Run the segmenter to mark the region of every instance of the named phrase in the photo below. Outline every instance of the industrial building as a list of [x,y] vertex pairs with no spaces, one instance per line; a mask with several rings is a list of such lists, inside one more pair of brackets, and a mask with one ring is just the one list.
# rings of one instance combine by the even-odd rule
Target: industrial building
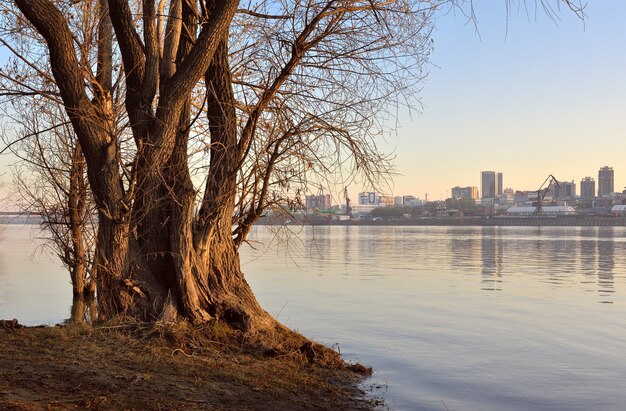
[[626,217],[626,205],[622,204],[623,205],[616,205],[611,208],[611,214],[615,216],[624,217]]
[[506,214],[509,216],[525,217],[534,216],[554,216],[575,215],[576,211],[573,207],[569,206],[543,206],[540,213],[537,212],[537,207],[521,207],[515,206],[507,209]]

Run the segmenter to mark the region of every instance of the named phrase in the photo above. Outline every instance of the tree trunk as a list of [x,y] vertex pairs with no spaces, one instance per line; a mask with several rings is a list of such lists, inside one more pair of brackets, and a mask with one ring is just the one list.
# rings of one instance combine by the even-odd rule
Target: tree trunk
[[76,323],[93,322],[97,321],[97,309],[94,297],[81,294],[79,295],[74,294],[73,298],[69,322]]
[[199,259],[207,269],[205,292],[208,300],[211,314],[243,330],[260,330],[275,324],[275,322],[259,305],[241,270],[238,250],[235,246],[230,230],[224,230],[216,229],[207,239],[207,245],[211,252],[205,254],[206,258]]
[[85,297],[81,294],[77,294],[75,293],[73,297],[70,316],[69,322],[79,324],[85,323],[86,306]]
[[[96,274],[99,315],[104,319],[121,314],[152,320],[159,318],[173,306],[177,317],[197,322],[220,318],[243,330],[263,329],[276,323],[258,304],[240,269],[239,256],[232,234],[237,175],[241,157],[237,142],[237,125],[228,59],[227,40],[228,27],[239,3],[235,0],[207,1],[199,36],[195,37],[198,12],[186,2],[182,3],[181,16],[186,29],[175,36],[180,36],[175,67],[168,61],[162,65],[167,68],[159,79],[158,50],[153,26],[154,8],[145,10],[143,34],[147,38],[142,45],[127,1],[108,0],[110,17],[125,68],[126,92],[125,108],[138,150],[131,176],[126,181],[120,171],[121,160],[111,101],[111,40],[109,20],[104,18],[100,25],[97,82],[91,99],[85,91],[84,67],[80,66],[75,54],[73,37],[61,12],[48,0],[15,0],[20,9],[46,41],[50,52],[50,64],[65,107],[86,158],[87,174],[98,212],[98,228],[93,269]],[[205,72],[211,140],[210,164],[204,196],[198,216],[194,215],[195,191],[192,184],[187,163],[191,98],[192,92]],[[84,268],[76,268],[77,291],[83,288]],[[74,217],[79,218],[80,200],[72,198]],[[80,254],[79,230],[72,233]],[[99,5],[105,14],[107,4],[102,0]],[[165,53],[170,60],[174,53],[173,48]],[[171,33],[179,30],[171,25]],[[158,89],[158,105],[154,101]]]
[[70,272],[74,295],[92,295],[95,291],[95,284],[87,281],[87,267],[88,265],[87,256],[84,245],[84,231],[86,207],[86,199],[87,191],[84,185],[84,169],[85,165],[80,144],[76,144],[72,158],[70,174],[70,187],[68,201],[68,206],[71,235],[71,249],[73,254],[72,258],[73,262]]

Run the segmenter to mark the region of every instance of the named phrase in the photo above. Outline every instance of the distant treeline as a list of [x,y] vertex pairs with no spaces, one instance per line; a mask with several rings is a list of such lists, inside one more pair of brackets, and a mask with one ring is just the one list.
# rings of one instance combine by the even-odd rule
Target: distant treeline
[[40,216],[34,215],[29,215],[10,213],[0,213],[0,224],[25,225],[36,225],[41,224],[43,220]]

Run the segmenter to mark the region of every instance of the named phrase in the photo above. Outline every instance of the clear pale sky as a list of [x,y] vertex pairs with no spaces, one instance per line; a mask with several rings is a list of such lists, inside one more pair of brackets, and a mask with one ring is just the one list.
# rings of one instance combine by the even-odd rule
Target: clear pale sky
[[598,177],[598,169],[605,165],[613,167],[615,174],[615,191],[622,191],[626,183],[626,23],[626,0],[588,0],[586,21],[582,22],[570,10],[562,9],[556,24],[540,10],[535,13],[534,0],[528,0],[528,12],[514,9],[507,23],[504,1],[475,1],[480,38],[463,16],[448,15],[439,19],[434,37],[435,47],[429,75],[424,84],[421,98],[423,106],[422,113],[413,116],[401,115],[398,137],[389,140],[388,147],[396,151],[398,171],[404,175],[394,178],[394,194],[412,194],[422,198],[427,191],[431,200],[446,198],[452,187],[474,185],[480,189],[480,170],[492,170],[504,172],[504,186],[520,190],[537,189],[550,172],[562,181],[580,181],[584,176]]
[[[431,200],[445,199],[453,186],[480,186],[480,170],[491,170],[504,172],[504,186],[519,190],[537,189],[550,172],[563,181],[579,180],[588,175],[597,180],[598,169],[605,164],[615,169],[615,191],[621,191],[626,184],[626,18],[626,0],[588,0],[584,23],[565,8],[558,15],[559,20],[556,24],[541,10],[535,10],[535,0],[527,0],[528,11],[513,9],[507,23],[505,0],[474,0],[480,35],[464,16],[449,14],[440,18],[434,35],[435,45],[428,77],[423,84],[421,113],[401,112],[397,137],[389,138],[382,148],[396,153],[397,172],[403,174],[394,178],[393,195],[412,194],[422,198],[427,191]],[[349,192],[353,200],[364,187],[352,185]],[[7,157],[0,159],[0,167],[10,161]],[[5,174],[1,179],[6,183],[11,179]]]

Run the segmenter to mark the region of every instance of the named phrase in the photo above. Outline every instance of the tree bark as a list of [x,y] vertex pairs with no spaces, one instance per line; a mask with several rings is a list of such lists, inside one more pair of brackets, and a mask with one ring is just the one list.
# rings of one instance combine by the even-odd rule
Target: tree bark
[[102,105],[94,104],[88,99],[82,74],[73,46],[73,39],[64,17],[49,0],[16,0],[17,5],[25,16],[45,39],[50,53],[50,64],[66,110],[85,156],[89,182],[98,209],[99,223],[95,267],[98,272],[98,295],[103,313],[113,312],[123,309],[125,305],[117,295],[118,284],[122,274],[128,240],[128,207],[125,203],[124,189],[119,171],[119,154],[117,144],[109,132],[111,115],[102,110]]
[[87,257],[84,245],[84,233],[86,198],[87,192],[84,186],[84,161],[80,144],[77,144],[71,159],[70,184],[68,200],[68,209],[69,215],[72,257],[72,265],[70,274],[73,287],[73,291],[74,295],[92,294],[95,291],[90,283],[87,282],[87,268],[88,264]]

